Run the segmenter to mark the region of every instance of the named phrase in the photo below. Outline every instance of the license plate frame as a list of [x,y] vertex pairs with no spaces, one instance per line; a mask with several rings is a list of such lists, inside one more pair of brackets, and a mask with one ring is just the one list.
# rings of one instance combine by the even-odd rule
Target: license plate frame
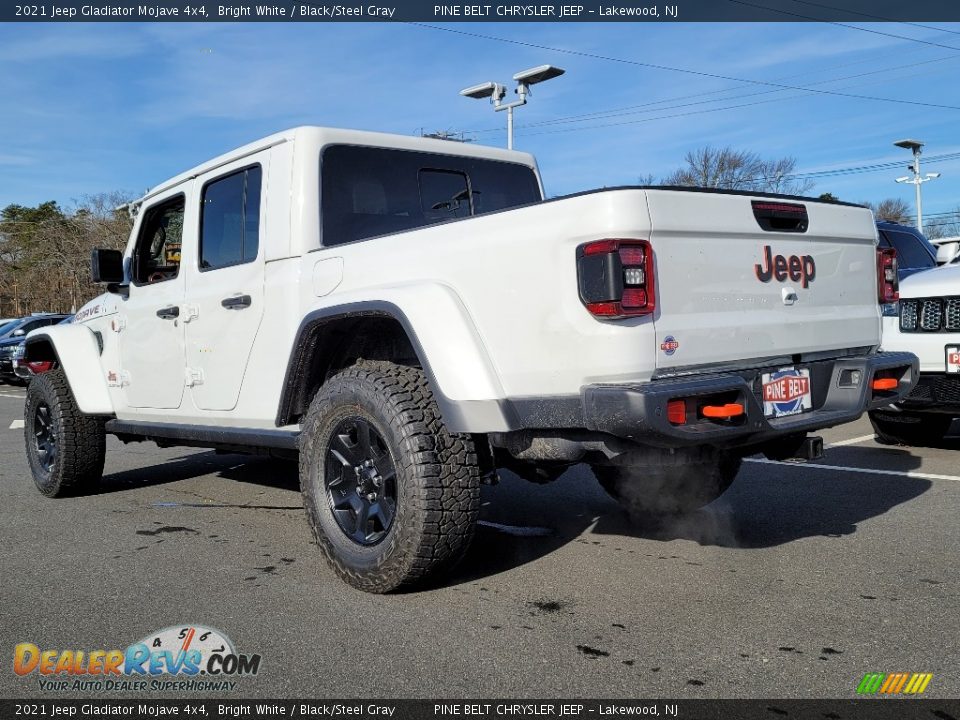
[[788,366],[761,374],[761,400],[763,404],[764,417],[775,418],[801,414],[812,410],[812,390],[809,368]]
[[945,372],[948,374],[960,374],[960,345],[945,345]]

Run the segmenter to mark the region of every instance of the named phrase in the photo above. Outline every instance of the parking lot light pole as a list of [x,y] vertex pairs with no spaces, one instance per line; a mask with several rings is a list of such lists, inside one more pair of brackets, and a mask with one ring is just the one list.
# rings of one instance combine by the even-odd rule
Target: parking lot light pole
[[565,71],[560,68],[550,65],[544,65],[519,72],[514,75],[512,79],[518,83],[515,92],[518,96],[518,100],[508,103],[502,103],[506,93],[506,87],[498,83],[488,82],[466,88],[460,91],[460,95],[477,99],[489,98],[494,107],[494,112],[507,111],[507,147],[512,150],[514,137],[514,109],[526,104],[531,93],[530,86],[562,75]]
[[921,184],[940,177],[940,173],[931,173],[921,176],[920,171],[920,157],[924,143],[920,141],[909,139],[894,142],[895,146],[911,150],[913,154],[913,163],[907,167],[912,172],[912,176],[904,176],[896,179],[897,183],[913,184],[915,186],[916,216],[916,227],[919,232],[923,233],[922,216],[922,207]]

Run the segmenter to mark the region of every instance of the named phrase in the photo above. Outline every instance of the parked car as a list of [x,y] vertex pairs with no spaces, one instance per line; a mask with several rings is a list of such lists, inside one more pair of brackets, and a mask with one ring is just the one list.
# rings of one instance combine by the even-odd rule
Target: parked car
[[127,251],[94,250],[91,274],[107,291],[80,309],[72,325],[36,330],[27,338],[26,361],[49,368],[31,380],[24,408],[25,452],[37,489],[50,498],[96,488],[103,472],[106,433],[130,441],[297,455],[306,514],[320,549],[345,581],[365,591],[383,592],[424,580],[456,563],[469,546],[480,511],[480,488],[503,466],[536,483],[554,480],[575,463],[589,463],[601,485],[639,522],[694,510],[718,498],[735,479],[743,457],[761,452],[774,459],[820,457],[823,440],[807,433],[857,419],[867,410],[895,402],[912,388],[918,360],[908,352],[880,354],[880,298],[893,298],[896,275],[879,262],[873,216],[867,208],[797,197],[686,188],[613,187],[545,201],[535,161],[525,153],[446,141],[305,126],[259,140],[160,184],[139,200]]
[[877,221],[879,248],[894,248],[897,253],[898,276],[900,280],[921,271],[937,267],[937,250],[927,238],[915,228],[897,223],[885,221]]
[[898,402],[870,412],[870,418],[879,441],[888,444],[921,445],[938,442],[948,433],[954,418],[960,416],[960,264],[950,264],[911,276],[901,284],[897,313],[883,317],[882,349],[886,351],[907,351],[917,355],[920,361],[918,381],[909,394]]
[[[27,382],[33,377],[33,373],[24,361],[26,343],[24,338],[17,347],[12,359],[13,373],[21,380]],[[74,315],[69,315],[56,324],[68,324],[72,322]]]
[[32,330],[56,324],[68,316],[64,314],[48,314],[44,313],[27,316],[11,322],[0,328],[0,380],[15,384],[22,384],[22,379],[15,372],[13,366],[13,359],[20,345],[22,345],[26,335]]

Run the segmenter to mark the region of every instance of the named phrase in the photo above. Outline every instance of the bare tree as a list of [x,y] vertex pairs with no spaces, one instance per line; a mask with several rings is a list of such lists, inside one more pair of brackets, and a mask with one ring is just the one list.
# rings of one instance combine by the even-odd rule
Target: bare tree
[[113,193],[84,197],[66,212],[53,202],[44,203],[34,208],[12,205],[0,210],[0,298],[0,315],[19,315],[39,311],[72,312],[101,291],[89,279],[90,251],[96,247],[123,248],[132,223],[126,212],[115,209],[125,201],[123,194]]
[[931,239],[937,239],[947,237],[956,237],[960,236],[960,205],[956,209],[944,214],[937,214],[929,216],[924,215],[924,234]]
[[905,224],[910,221],[912,214],[911,206],[905,200],[898,198],[887,198],[877,203],[865,201],[862,204],[871,209],[877,220],[880,220]]
[[753,152],[726,147],[718,149],[711,146],[706,146],[685,154],[686,166],[675,171],[664,179],[664,185],[671,185],[792,194],[804,194],[814,186],[812,181],[796,177],[796,162],[795,158],[765,159]]

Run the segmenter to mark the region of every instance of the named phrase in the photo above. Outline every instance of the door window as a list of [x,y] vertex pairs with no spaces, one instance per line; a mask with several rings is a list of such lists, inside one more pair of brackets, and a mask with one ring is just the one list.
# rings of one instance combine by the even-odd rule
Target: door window
[[200,245],[200,270],[205,271],[254,261],[258,255],[259,238],[261,180],[261,167],[257,165],[207,183],[204,187],[202,198]]
[[133,281],[138,285],[157,283],[177,277],[180,265],[185,199],[182,194],[172,199],[152,207],[145,212],[133,256]]

